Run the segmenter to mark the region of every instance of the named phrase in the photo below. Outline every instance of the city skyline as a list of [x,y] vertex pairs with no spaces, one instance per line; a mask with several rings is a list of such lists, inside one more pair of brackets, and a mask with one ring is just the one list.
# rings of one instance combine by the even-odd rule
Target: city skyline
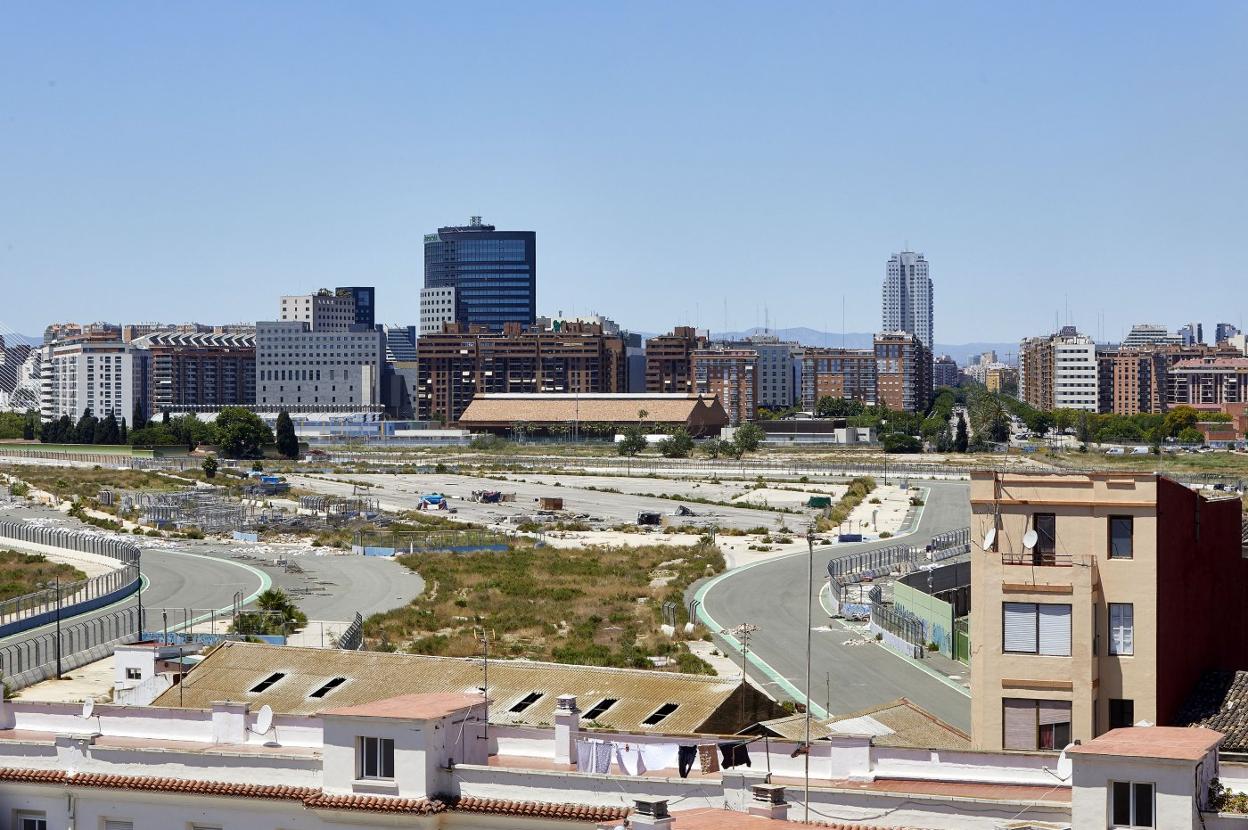
[[[1008,341],[1070,319],[1099,340],[1120,338],[1134,322],[1166,318],[1241,323],[1242,314],[1193,292],[1164,293],[1170,285],[1214,282],[1224,274],[1247,170],[1235,137],[1242,123],[1244,8],[1220,3],[1192,16],[1145,3],[1126,16],[1109,7],[1006,10],[983,4],[959,10],[800,8],[801,26],[761,27],[747,6],[717,7],[712,27],[695,7],[651,14],[547,5],[524,10],[495,9],[485,27],[474,13],[443,8],[416,13],[397,4],[364,11],[311,5],[297,18],[273,9],[233,6],[237,13],[138,6],[129,15],[28,6],[7,16],[12,35],[0,60],[6,195],[0,202],[0,275],[8,290],[1,323],[24,332],[60,318],[250,320],[256,285],[281,295],[310,284],[378,286],[378,322],[417,323],[423,234],[480,214],[500,227],[532,229],[543,237],[540,313],[600,311],[637,330],[664,331],[676,323],[736,331],[756,325],[842,330],[874,329],[880,258],[903,247],[924,252],[939,264],[937,313],[944,341]],[[493,104],[440,93],[449,66],[461,90],[487,90]],[[518,67],[503,44],[530,42],[530,58]],[[55,314],[35,286],[62,285]],[[570,60],[588,69],[574,76],[559,70]],[[212,286],[187,303],[189,286]],[[899,117],[915,127],[881,129]]]

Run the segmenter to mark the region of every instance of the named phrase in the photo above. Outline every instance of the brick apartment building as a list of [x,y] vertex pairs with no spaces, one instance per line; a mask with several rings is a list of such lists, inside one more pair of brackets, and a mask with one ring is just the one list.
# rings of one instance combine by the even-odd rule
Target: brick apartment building
[[1238,498],[1212,498],[1158,474],[1121,472],[1071,474],[974,472],[971,481],[972,591],[975,606],[971,614],[972,742],[978,750],[1059,750],[1073,740],[1088,741],[1109,730],[1145,720],[1159,725],[1174,724],[1184,701],[1205,671],[1248,667],[1245,590],[1248,564],[1241,551],[1241,507]]
[[418,419],[456,422],[477,393],[617,393],[627,391],[627,363],[623,337],[604,334],[598,324],[568,323],[557,332],[525,328],[509,322],[501,333],[491,333],[483,327],[447,323],[442,333],[421,335],[418,342],[416,412]]
[[1185,405],[1206,407],[1248,402],[1248,357],[1209,356],[1200,358],[1177,361],[1170,368],[1167,379],[1166,401],[1169,406]]
[[675,327],[671,333],[649,338],[645,344],[645,391],[650,393],[685,394],[693,391],[693,376],[691,362],[692,352],[709,347],[708,337],[691,326]]
[[713,348],[694,350],[691,355],[691,365],[694,381],[694,391],[700,395],[714,395],[719,399],[729,416],[731,426],[736,426],[753,420],[757,416],[759,374],[758,367],[759,362],[758,353],[753,349]]
[[814,412],[819,399],[826,397],[860,401],[867,404],[874,404],[876,399],[876,362],[874,350],[834,348],[808,348],[803,351],[801,379],[802,387],[801,401],[803,409]]
[[931,398],[933,386],[931,352],[915,335],[905,332],[889,332],[874,335],[874,354],[876,365],[876,402],[894,410],[912,412],[925,410]]
[[135,370],[143,396],[144,412],[150,417],[167,410],[189,406],[215,407],[235,405],[251,405],[256,403],[256,350],[254,334],[179,333],[174,331],[164,331],[141,336],[130,342],[136,359]]

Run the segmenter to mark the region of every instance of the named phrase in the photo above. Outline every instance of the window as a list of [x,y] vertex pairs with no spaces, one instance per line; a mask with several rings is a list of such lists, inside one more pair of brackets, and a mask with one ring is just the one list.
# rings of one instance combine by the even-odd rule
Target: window
[[583,720],[592,721],[603,714],[617,702],[617,699],[609,698],[604,698],[588,710],[582,717]]
[[1034,552],[1040,562],[1050,561],[1054,559],[1056,552],[1055,514],[1034,514],[1033,519],[1033,528],[1036,532],[1038,537]]
[[258,693],[263,692],[279,681],[286,675],[281,672],[275,672],[257,684],[249,690],[252,693]]
[[1109,699],[1109,729],[1129,727],[1135,722],[1134,715],[1134,701],[1127,699]]
[[324,684],[309,695],[310,698],[320,699],[325,697],[329,693],[339,686],[346,682],[346,677],[336,677],[331,679]]
[[647,726],[652,726],[656,725],[672,713],[678,708],[678,704],[670,703],[666,703],[645,719],[642,723]]
[[137,680],[141,679],[141,669],[134,667],[126,667],[126,680]]
[[367,737],[358,737],[357,742],[357,774],[359,779],[384,780],[394,780],[394,739]]
[[1003,747],[1007,750],[1033,751],[1040,750],[1060,750],[1071,742],[1071,703],[1066,701],[1005,698],[1002,702],[1003,708]]
[[544,693],[535,691],[526,695],[508,710],[512,713],[521,713],[530,707],[540,699]]
[[104,830],[133,830],[133,822],[128,820],[112,820],[106,819],[104,822]]
[[1108,521],[1109,529],[1109,559],[1129,559],[1133,557],[1133,516],[1111,516]]
[[1008,603],[1003,603],[1003,650],[1009,653],[1022,653],[1055,656],[1071,656],[1071,605],[1065,604]]
[[42,813],[28,812],[18,812],[15,817],[15,826],[16,830],[47,830],[46,814]]
[[1117,827],[1142,828],[1154,828],[1154,788],[1152,783],[1120,782],[1112,782],[1110,789],[1112,826]]
[[1133,605],[1129,603],[1109,603],[1109,655],[1133,655]]

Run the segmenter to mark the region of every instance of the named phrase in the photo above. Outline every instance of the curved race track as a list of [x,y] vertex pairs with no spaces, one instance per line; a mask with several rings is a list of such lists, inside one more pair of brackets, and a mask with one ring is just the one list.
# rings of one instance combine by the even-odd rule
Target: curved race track
[[[815,549],[815,585],[812,644],[812,713],[822,717],[826,708],[835,714],[846,714],[903,696],[958,728],[969,729],[969,698],[947,681],[934,676],[903,657],[858,636],[822,611],[818,595],[825,583],[827,561],[844,555],[905,542],[922,547],[936,534],[969,525],[968,484],[931,481],[922,485],[930,490],[915,532],[880,542],[827,546]],[[809,559],[804,553],[754,563],[728,572],[700,586],[695,594],[703,603],[698,613],[714,632],[746,622],[759,626],[749,642],[750,677],[776,696],[804,697],[805,677],[806,607]],[[736,648],[735,641],[727,644],[730,655]],[[724,646],[724,638],[716,635],[716,642]]]

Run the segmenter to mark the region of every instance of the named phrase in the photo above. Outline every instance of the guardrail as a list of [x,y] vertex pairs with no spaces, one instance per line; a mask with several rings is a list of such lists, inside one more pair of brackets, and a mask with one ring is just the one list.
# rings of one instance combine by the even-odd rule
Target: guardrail
[[[0,546],[6,544],[38,550],[57,549],[108,558],[116,561],[120,567],[97,576],[30,593],[0,602],[0,638],[8,638],[60,620],[59,647],[61,669],[73,668],[106,656],[117,643],[135,639],[139,630],[137,607],[112,611],[88,620],[74,621],[77,616],[104,608],[138,592],[141,585],[140,567],[141,549],[129,541],[99,534],[79,532],[12,521],[0,521]],[[58,646],[57,632],[40,632],[0,647],[0,667],[12,687],[18,688],[43,679],[56,670]]]
[[351,623],[338,637],[335,641],[335,647],[344,650],[359,650],[363,648],[363,619],[360,613],[356,612]]
[[[60,633],[61,670],[70,670],[108,656],[116,645],[134,641],[139,635],[139,612],[136,606],[130,606],[78,622],[62,623]],[[19,689],[55,675],[57,667],[57,631],[50,631],[31,635],[19,641],[0,646],[0,668],[8,685],[14,689]]]

